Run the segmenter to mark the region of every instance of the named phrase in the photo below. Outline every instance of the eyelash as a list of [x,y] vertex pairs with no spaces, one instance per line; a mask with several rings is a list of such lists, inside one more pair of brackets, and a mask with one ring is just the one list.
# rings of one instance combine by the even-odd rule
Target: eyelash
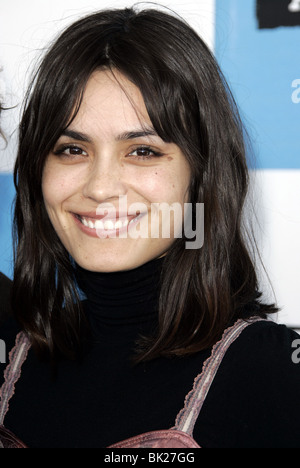
[[[74,157],[79,156],[87,156],[87,154],[88,153],[77,145],[67,144],[69,145],[64,145],[53,151],[54,154],[58,156]],[[147,146],[139,146],[128,154],[128,156],[132,156],[134,152],[135,153],[142,152],[142,151],[152,153],[152,155],[138,155],[134,156],[134,159],[139,160],[147,160],[151,159],[155,157],[159,157],[163,156],[163,153],[153,150],[151,147]],[[80,150],[82,153],[75,154],[71,154],[65,153],[69,150]],[[85,152],[86,154],[81,154]]]
[[143,156],[139,155],[135,156],[135,159],[140,160],[148,160],[153,158],[154,157],[159,157],[163,156],[163,153],[153,150],[151,147],[147,146],[141,146],[139,147],[138,147],[130,153],[129,152],[129,156],[133,154],[133,153],[137,153],[143,151],[149,152],[152,153],[152,156],[148,155],[147,156],[145,155]]
[[[68,144],[70,145],[64,145],[53,151],[54,154],[58,156],[74,157],[79,156],[87,156],[87,153],[87,152],[78,146],[74,144],[75,145]],[[65,152],[68,150],[80,150],[82,153],[80,154],[69,154]],[[85,154],[81,154],[84,152]]]

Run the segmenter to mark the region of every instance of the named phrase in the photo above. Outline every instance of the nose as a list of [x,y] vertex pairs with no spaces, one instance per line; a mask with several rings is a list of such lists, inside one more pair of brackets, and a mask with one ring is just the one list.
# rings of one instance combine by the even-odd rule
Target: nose
[[123,173],[121,164],[117,159],[110,156],[100,155],[95,158],[89,170],[88,174],[83,187],[83,193],[84,197],[89,198],[98,203],[102,203],[108,200],[114,199],[127,194],[127,185]]

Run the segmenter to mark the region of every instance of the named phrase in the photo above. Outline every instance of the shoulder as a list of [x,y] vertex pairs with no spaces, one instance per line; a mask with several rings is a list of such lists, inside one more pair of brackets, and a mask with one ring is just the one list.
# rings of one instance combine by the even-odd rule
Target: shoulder
[[203,446],[272,448],[270,447],[299,447],[300,419],[300,407],[298,403],[300,391],[300,359],[295,359],[295,344],[299,348],[298,357],[300,358],[300,335],[284,325],[280,325],[270,321],[258,321],[246,327],[231,345],[225,354],[207,397],[195,429]]
[[289,343],[299,336],[298,333],[283,324],[279,324],[269,319],[255,322],[249,325],[241,334],[241,338],[247,341],[254,339],[257,344],[276,345],[280,344],[285,345]]
[[280,361],[288,356],[290,362],[295,340],[300,339],[300,335],[285,325],[278,324],[270,320],[264,320],[253,323],[247,327],[233,344],[229,351],[242,353],[242,355],[247,354],[248,358],[253,359],[258,357],[267,359],[271,361],[275,359]]
[[[291,432],[293,427],[300,431],[300,408],[298,402],[300,391],[300,359],[295,359],[297,351],[295,345],[300,348],[299,335],[284,325],[277,324],[271,321],[253,323],[245,329],[229,349],[220,368],[220,377],[229,379],[235,387],[232,391],[237,401],[243,402],[244,406],[248,406],[247,411],[255,413],[258,421],[262,418],[269,421],[269,425],[277,425],[278,431],[285,432],[292,438]],[[297,355],[300,357],[300,350]]]
[[256,377],[260,375],[262,379],[267,375],[272,375],[272,379],[278,378],[282,379],[285,374],[290,377],[294,376],[299,379],[300,375],[300,365],[295,366],[296,361],[295,356],[296,347],[300,345],[300,335],[293,330],[284,325],[278,324],[270,320],[253,323],[247,327],[230,347],[224,359],[224,368],[233,367],[236,369],[244,369],[245,372],[255,372]]

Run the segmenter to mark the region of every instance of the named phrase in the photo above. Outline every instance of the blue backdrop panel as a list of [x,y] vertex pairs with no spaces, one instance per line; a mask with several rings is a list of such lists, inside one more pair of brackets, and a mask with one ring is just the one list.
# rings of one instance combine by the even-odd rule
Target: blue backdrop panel
[[15,191],[13,183],[13,178],[12,174],[0,173],[0,202],[1,206],[0,213],[0,270],[5,274],[11,278],[12,276],[12,261],[13,257],[12,252],[12,207],[15,194]]
[[216,54],[221,67],[233,90],[235,98],[240,106],[247,128],[253,138],[257,152],[256,166],[263,169],[300,169],[300,163],[300,18],[300,13],[288,11],[292,0],[216,0]]

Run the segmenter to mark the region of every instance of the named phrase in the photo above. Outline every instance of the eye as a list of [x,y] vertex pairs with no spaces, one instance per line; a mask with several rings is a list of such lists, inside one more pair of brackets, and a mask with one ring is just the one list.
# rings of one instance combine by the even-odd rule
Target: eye
[[128,156],[132,156],[133,157],[136,159],[146,160],[147,159],[151,159],[151,158],[163,156],[163,153],[156,151],[149,147],[142,146],[137,148],[130,153],[129,154]]
[[68,157],[74,158],[79,157],[87,157],[88,153],[77,145],[62,145],[53,151],[55,155],[63,156]]

